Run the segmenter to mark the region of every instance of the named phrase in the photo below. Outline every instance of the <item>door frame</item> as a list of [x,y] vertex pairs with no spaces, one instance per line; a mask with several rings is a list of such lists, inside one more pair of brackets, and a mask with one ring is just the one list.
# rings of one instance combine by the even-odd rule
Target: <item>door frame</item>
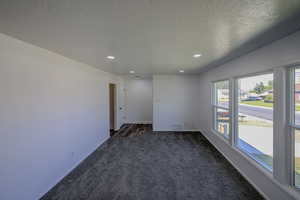
[[113,122],[113,129],[111,130],[115,130],[114,131],[118,129],[118,123],[117,125],[118,119],[117,121],[118,115],[118,109],[117,111],[118,105],[118,101],[117,94],[118,96],[117,88],[117,86],[118,88],[117,83],[111,82],[109,82],[108,85],[109,91],[108,89],[109,97],[109,119],[108,117],[109,121],[109,132],[111,129],[111,86],[113,86],[113,113],[114,117]]

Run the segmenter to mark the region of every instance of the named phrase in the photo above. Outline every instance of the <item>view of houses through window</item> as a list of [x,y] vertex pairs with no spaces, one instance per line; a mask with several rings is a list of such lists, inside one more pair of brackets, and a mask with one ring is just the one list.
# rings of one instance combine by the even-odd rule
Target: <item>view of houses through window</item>
[[[292,110],[293,114],[292,124],[296,127],[300,125],[300,69],[297,68],[293,70],[294,76],[294,103],[293,108],[294,106],[293,112]],[[300,131],[298,128],[294,128],[294,169],[295,185],[298,187],[300,187]]]
[[[253,76],[238,78],[234,86],[237,96],[233,103],[235,104],[234,108],[236,108],[234,116],[235,116],[234,125],[236,127],[233,132],[236,136],[235,145],[248,155],[270,171],[273,171],[273,106],[274,102],[273,95],[273,73],[270,73]],[[293,151],[294,163],[294,185],[300,189],[300,67],[291,68],[290,82],[291,100],[289,109],[291,118],[288,123],[292,131],[294,145],[288,144],[294,147]],[[230,99],[229,80],[215,82],[213,86],[214,97],[213,102],[214,128],[216,132],[222,135],[226,138],[229,138],[231,127]],[[285,133],[287,137],[289,137],[289,133]]]
[[272,170],[273,166],[273,74],[264,74],[262,75],[254,76],[238,79],[238,142],[238,147],[264,166],[270,170]]
[[215,130],[219,133],[223,135],[228,138],[229,137],[230,125],[230,121],[229,102],[229,82],[230,81],[226,80],[225,81],[221,81],[214,83],[214,95],[215,97],[214,102],[214,106]]

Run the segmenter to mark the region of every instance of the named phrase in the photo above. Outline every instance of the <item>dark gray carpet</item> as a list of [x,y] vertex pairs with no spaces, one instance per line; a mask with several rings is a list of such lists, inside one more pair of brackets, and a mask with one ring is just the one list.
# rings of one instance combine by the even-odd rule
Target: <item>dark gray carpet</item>
[[115,137],[111,138],[83,162],[42,198],[44,200],[49,199],[62,200],[73,199],[96,200],[196,200],[230,200],[245,199],[258,200],[263,199],[259,194],[222,156],[200,133],[154,133],[150,131],[135,137]]

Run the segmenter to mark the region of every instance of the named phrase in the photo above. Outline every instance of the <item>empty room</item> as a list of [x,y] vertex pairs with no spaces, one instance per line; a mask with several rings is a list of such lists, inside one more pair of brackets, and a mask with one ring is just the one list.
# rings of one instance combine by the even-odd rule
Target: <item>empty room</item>
[[0,200],[253,200],[300,200],[300,0],[0,0]]

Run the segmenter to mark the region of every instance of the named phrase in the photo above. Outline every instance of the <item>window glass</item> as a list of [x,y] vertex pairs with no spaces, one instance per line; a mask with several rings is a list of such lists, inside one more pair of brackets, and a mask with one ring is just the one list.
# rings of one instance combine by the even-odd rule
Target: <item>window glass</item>
[[227,137],[229,136],[230,124],[230,115],[229,111],[224,109],[217,108],[215,109],[216,115],[216,130],[220,133]]
[[224,137],[228,138],[230,130],[230,121],[229,100],[229,80],[225,80],[223,81],[219,81],[214,83],[214,88],[213,86],[214,92],[213,106],[214,124],[214,130],[221,135],[226,136]]
[[262,75],[254,76],[238,79],[238,118],[237,122],[238,130],[238,147],[240,148],[250,156],[265,167],[272,170],[273,166],[273,102],[274,104],[273,95],[273,74],[266,74]]
[[216,97],[215,101],[216,105],[223,107],[229,108],[229,81],[227,80],[225,81],[220,81],[215,83],[215,97]]
[[[294,116],[292,120],[294,120],[292,122],[293,126],[295,126],[300,125],[300,70],[299,68],[295,68],[293,72],[294,72],[294,96],[293,115]],[[300,187],[300,131],[294,128],[294,175],[295,185],[296,187]]]
[[295,69],[295,73],[294,78],[295,82],[294,87],[294,112],[295,110],[294,115],[294,122],[296,125],[300,125],[300,69]]
[[298,187],[300,187],[300,132],[299,130],[295,130],[294,132],[295,136],[294,134],[295,142],[295,153],[294,151],[295,157],[295,185]]

